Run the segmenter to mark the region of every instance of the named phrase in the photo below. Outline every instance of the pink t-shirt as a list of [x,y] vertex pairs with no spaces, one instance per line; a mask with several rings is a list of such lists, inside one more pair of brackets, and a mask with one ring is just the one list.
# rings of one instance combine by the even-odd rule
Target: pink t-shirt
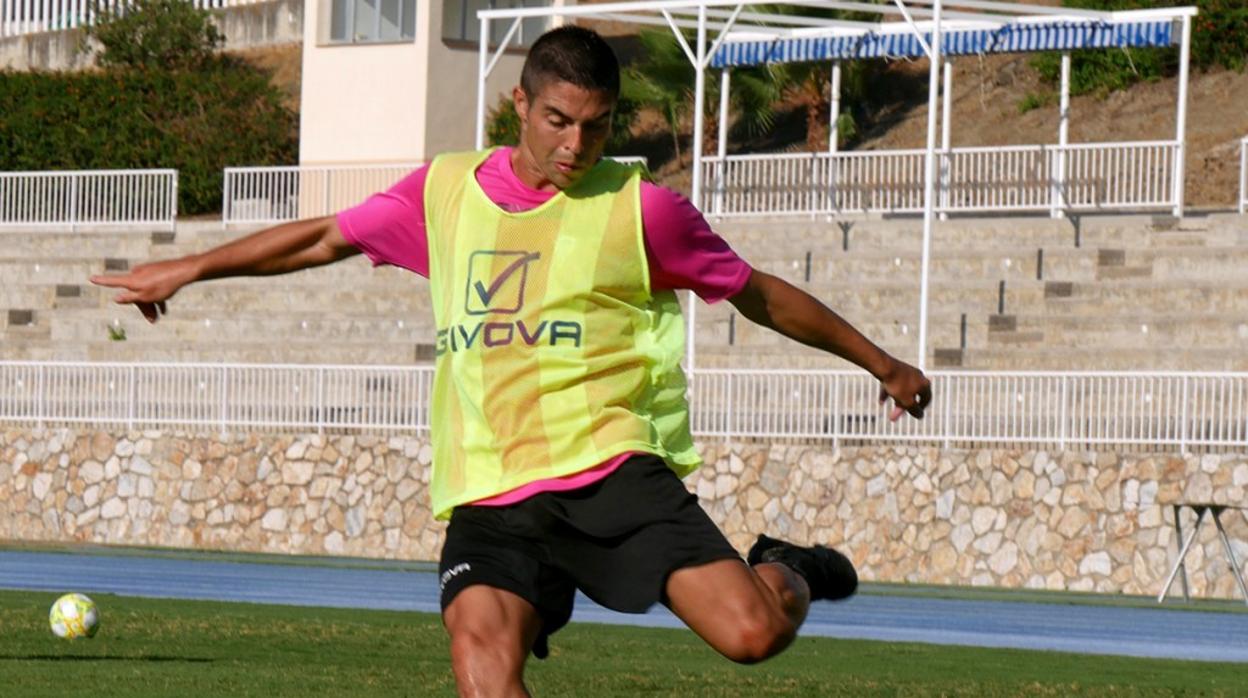
[[[640,192],[644,241],[653,290],[691,290],[709,304],[737,295],[748,280],[752,270],[708,224],[693,204],[676,192],[644,181]],[[374,195],[356,207],[339,212],[336,220],[346,240],[365,254],[377,266],[385,264],[401,267],[427,278],[430,272],[423,193],[428,166],[421,167],[385,192]],[[535,208],[556,194],[532,189],[516,176],[510,163],[511,148],[501,148],[490,155],[474,174],[488,197],[506,211],[517,212]],[[586,486],[607,476],[631,455],[626,453],[592,468],[564,477],[533,482],[473,504],[497,506],[512,504],[544,491],[564,491]]]

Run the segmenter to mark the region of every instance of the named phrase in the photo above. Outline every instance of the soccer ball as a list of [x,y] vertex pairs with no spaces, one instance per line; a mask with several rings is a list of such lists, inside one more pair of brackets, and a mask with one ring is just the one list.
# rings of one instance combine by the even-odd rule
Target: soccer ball
[[49,619],[52,632],[59,637],[70,640],[82,637],[92,638],[99,629],[99,615],[95,603],[87,596],[77,593],[70,593],[62,596],[55,601],[50,610]]

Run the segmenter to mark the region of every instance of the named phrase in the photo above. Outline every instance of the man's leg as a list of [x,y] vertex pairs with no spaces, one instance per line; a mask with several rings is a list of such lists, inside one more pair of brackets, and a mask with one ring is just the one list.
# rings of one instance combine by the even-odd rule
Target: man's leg
[[667,602],[672,611],[713,648],[731,660],[742,663],[753,663],[772,657],[790,645],[806,615],[810,601],[810,591],[804,579],[785,564],[767,562],[750,567],[738,560],[720,560],[715,562],[679,569],[670,575],[666,586]]
[[535,607],[516,594],[478,583],[461,590],[443,612],[443,620],[449,634],[454,673],[460,697],[513,697],[530,695],[523,683],[524,663],[541,629],[542,622]]

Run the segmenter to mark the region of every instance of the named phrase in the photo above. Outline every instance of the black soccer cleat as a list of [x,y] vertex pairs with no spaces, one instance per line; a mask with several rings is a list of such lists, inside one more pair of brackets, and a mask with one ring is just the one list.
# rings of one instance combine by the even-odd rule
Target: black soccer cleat
[[751,566],[761,563],[779,563],[788,566],[805,579],[810,589],[811,599],[841,600],[852,596],[857,590],[858,578],[855,568],[848,558],[836,550],[820,545],[805,547],[796,545],[760,534],[757,540],[748,552],[747,561]]

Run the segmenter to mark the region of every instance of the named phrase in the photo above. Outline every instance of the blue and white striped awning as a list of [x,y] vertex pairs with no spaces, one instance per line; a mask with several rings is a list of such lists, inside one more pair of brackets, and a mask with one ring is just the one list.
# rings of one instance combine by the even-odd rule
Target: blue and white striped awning
[[[1162,47],[1174,45],[1178,39],[1173,22],[1167,19],[1128,22],[1072,21],[1037,23],[1013,23],[994,28],[950,28],[942,32],[942,53],[949,55],[965,55],[1051,51],[1066,51],[1080,49]],[[712,58],[710,65],[715,68],[798,62],[879,58],[916,58],[925,56],[921,43],[912,31],[865,32],[861,33],[739,41],[726,40]],[[924,40],[930,42],[931,33],[924,35]]]

